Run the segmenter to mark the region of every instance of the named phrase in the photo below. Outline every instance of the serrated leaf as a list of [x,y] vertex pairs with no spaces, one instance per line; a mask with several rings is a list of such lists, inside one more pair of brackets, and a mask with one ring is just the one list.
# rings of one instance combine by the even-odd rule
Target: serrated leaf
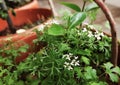
[[109,73],[110,78],[112,82],[118,82],[119,78],[118,75],[117,75],[113,73]]
[[70,18],[70,20],[69,24],[70,24],[69,28],[73,28],[82,23],[86,18],[86,13],[84,12],[79,12],[75,14]]
[[106,69],[106,70],[110,70],[111,68],[112,66],[113,68],[113,64],[109,62],[105,63],[104,65]]
[[117,66],[111,69],[112,71],[113,72],[118,74],[119,76],[120,74],[120,68]]
[[75,53],[83,56],[91,56],[91,54],[90,50],[86,49],[85,50],[79,49],[80,50],[76,50]]
[[81,78],[83,74],[82,73],[80,68],[76,67],[74,69],[75,73],[76,71],[77,77],[77,78]]
[[85,9],[85,11],[90,11],[96,9],[98,9],[99,8],[97,4],[96,3],[92,3],[88,5]]
[[60,4],[64,4],[63,5],[68,7],[76,11],[80,12],[81,11],[80,7],[75,4],[67,2],[63,2]]
[[59,48],[60,48],[61,53],[62,52],[70,49],[69,45],[66,43],[61,43]]
[[48,30],[48,34],[50,35],[57,36],[64,35],[65,33],[65,29],[61,26],[57,24],[53,24]]
[[87,80],[92,80],[97,79],[96,70],[95,69],[91,69],[93,68],[89,66],[84,68],[85,70],[85,71],[84,75]]
[[91,64],[90,63],[90,61],[87,57],[83,56],[82,56],[81,60],[87,65]]

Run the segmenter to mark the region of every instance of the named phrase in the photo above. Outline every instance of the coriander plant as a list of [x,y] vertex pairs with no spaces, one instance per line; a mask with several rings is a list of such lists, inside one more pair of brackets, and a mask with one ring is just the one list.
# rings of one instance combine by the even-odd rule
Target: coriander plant
[[[112,82],[117,83],[119,79],[120,75],[120,68],[117,66],[114,67],[112,63],[110,63],[111,53],[111,37],[107,36],[106,34],[99,30],[96,30],[94,26],[91,24],[84,24],[84,21],[87,17],[87,11],[83,10],[84,11],[80,11],[80,8],[74,4],[68,3],[63,3],[73,9],[75,9],[77,12],[74,13],[66,16],[66,15],[59,18],[55,20],[53,19],[48,23],[44,23],[43,28],[44,29],[40,31],[36,31],[37,35],[37,39],[33,40],[36,45],[36,46],[41,42],[45,44],[45,46],[36,53],[31,53],[27,58],[27,59],[22,62],[18,64],[14,63],[14,57],[16,57],[19,53],[18,51],[14,50],[14,48],[9,51],[6,50],[5,53],[7,53],[11,59],[7,58],[8,57],[3,58],[3,56],[0,56],[1,61],[0,66],[1,64],[0,71],[0,85],[109,85],[109,82],[107,82],[107,77]],[[25,52],[28,47],[24,46],[26,47],[21,48],[19,51]],[[5,52],[1,49],[0,50],[0,54],[1,53]],[[91,8],[93,12],[94,7],[91,7]],[[43,33],[41,36],[39,32]]]

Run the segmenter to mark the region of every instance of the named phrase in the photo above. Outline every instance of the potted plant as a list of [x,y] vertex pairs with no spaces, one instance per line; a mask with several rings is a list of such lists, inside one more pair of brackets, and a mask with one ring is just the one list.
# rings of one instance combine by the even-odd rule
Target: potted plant
[[[120,72],[120,68],[113,63],[110,62],[111,54],[111,45],[112,40],[110,36],[107,35],[101,31],[96,30],[94,26],[90,24],[84,25],[83,26],[83,21],[87,18],[85,10],[83,13],[83,11],[81,12],[77,12],[73,14],[58,18],[58,22],[52,20],[52,22],[46,23],[44,25],[44,30],[42,30],[42,35],[40,34],[41,32],[37,31],[37,37],[34,41],[34,43],[39,44],[40,41],[45,46],[37,52],[29,54],[29,58],[28,56],[24,61],[19,63],[19,64],[15,63],[14,61],[19,54],[19,52],[25,52],[28,47],[26,46],[16,49],[7,50],[5,49],[0,49],[1,53],[5,52],[7,56],[3,58],[3,56],[0,57],[1,66],[0,70],[1,72],[0,85],[4,84],[13,85],[15,84],[20,85],[69,85],[110,85],[110,84],[111,82],[110,81],[114,82],[111,85],[116,85],[119,80]],[[68,6],[69,6],[73,9],[80,9],[79,7],[74,4],[70,3],[61,3]],[[97,7],[95,6],[92,8],[90,7],[89,11],[90,11]],[[108,77],[110,80],[108,83],[106,79],[106,78]],[[99,3],[103,4],[104,3],[100,1]],[[94,1],[98,1],[100,0],[96,0]]]
[[[26,32],[19,34],[11,34],[7,36],[1,36],[0,39],[0,46],[1,48],[4,47],[4,44],[9,44],[7,43],[11,42],[13,43],[18,41],[19,43],[24,42],[25,42],[30,45],[32,44],[32,40],[36,38],[36,35],[33,31],[32,33],[32,29],[35,29],[35,28],[38,29],[35,27],[36,23],[38,23],[37,25],[44,22],[45,21],[50,17],[52,16],[52,14],[51,10],[44,8],[38,8],[38,5],[36,0],[35,0],[33,1],[27,5],[23,6],[25,7],[18,8],[14,10],[16,14],[16,16],[12,15],[11,11],[7,12],[9,13],[8,19],[7,17],[7,21],[6,20],[0,19],[1,26],[0,27],[0,33],[1,31],[0,35],[5,34],[7,33],[8,35],[8,28],[10,27],[14,29],[15,28],[16,28],[15,31],[17,28],[21,29],[19,28],[25,25],[25,24],[28,25],[27,29],[30,28],[31,28],[31,29],[26,31]],[[17,48],[19,45],[19,47],[24,44],[19,44],[18,46],[17,44]],[[35,4],[37,5],[34,6],[36,7],[32,8],[34,4]],[[10,21],[9,24],[6,22],[9,21]],[[27,56],[22,56],[23,58]],[[9,48],[9,47],[10,46],[6,47]],[[20,59],[19,61],[21,61]]]

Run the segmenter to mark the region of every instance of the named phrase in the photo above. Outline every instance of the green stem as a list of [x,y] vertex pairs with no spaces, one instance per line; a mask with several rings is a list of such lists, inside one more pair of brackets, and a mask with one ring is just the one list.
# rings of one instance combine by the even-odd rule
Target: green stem
[[86,1],[84,1],[83,4],[82,9],[82,13],[84,10],[86,5]]

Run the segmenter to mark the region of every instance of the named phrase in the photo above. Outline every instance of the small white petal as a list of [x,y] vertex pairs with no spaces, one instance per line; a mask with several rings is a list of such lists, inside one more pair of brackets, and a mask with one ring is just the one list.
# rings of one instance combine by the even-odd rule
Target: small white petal
[[78,59],[78,56],[73,57],[76,59]]
[[99,34],[102,36],[104,36],[103,32]]
[[85,28],[83,28],[83,32],[86,32],[88,30]]
[[101,38],[102,37],[97,37],[97,40],[100,40]]
[[72,70],[73,68],[70,66],[68,66],[68,70]]
[[66,58],[67,60],[71,60],[70,57],[71,56],[67,56]]
[[75,66],[79,66],[80,64],[77,62],[75,62]]
[[64,64],[68,66],[70,64],[66,62]]

